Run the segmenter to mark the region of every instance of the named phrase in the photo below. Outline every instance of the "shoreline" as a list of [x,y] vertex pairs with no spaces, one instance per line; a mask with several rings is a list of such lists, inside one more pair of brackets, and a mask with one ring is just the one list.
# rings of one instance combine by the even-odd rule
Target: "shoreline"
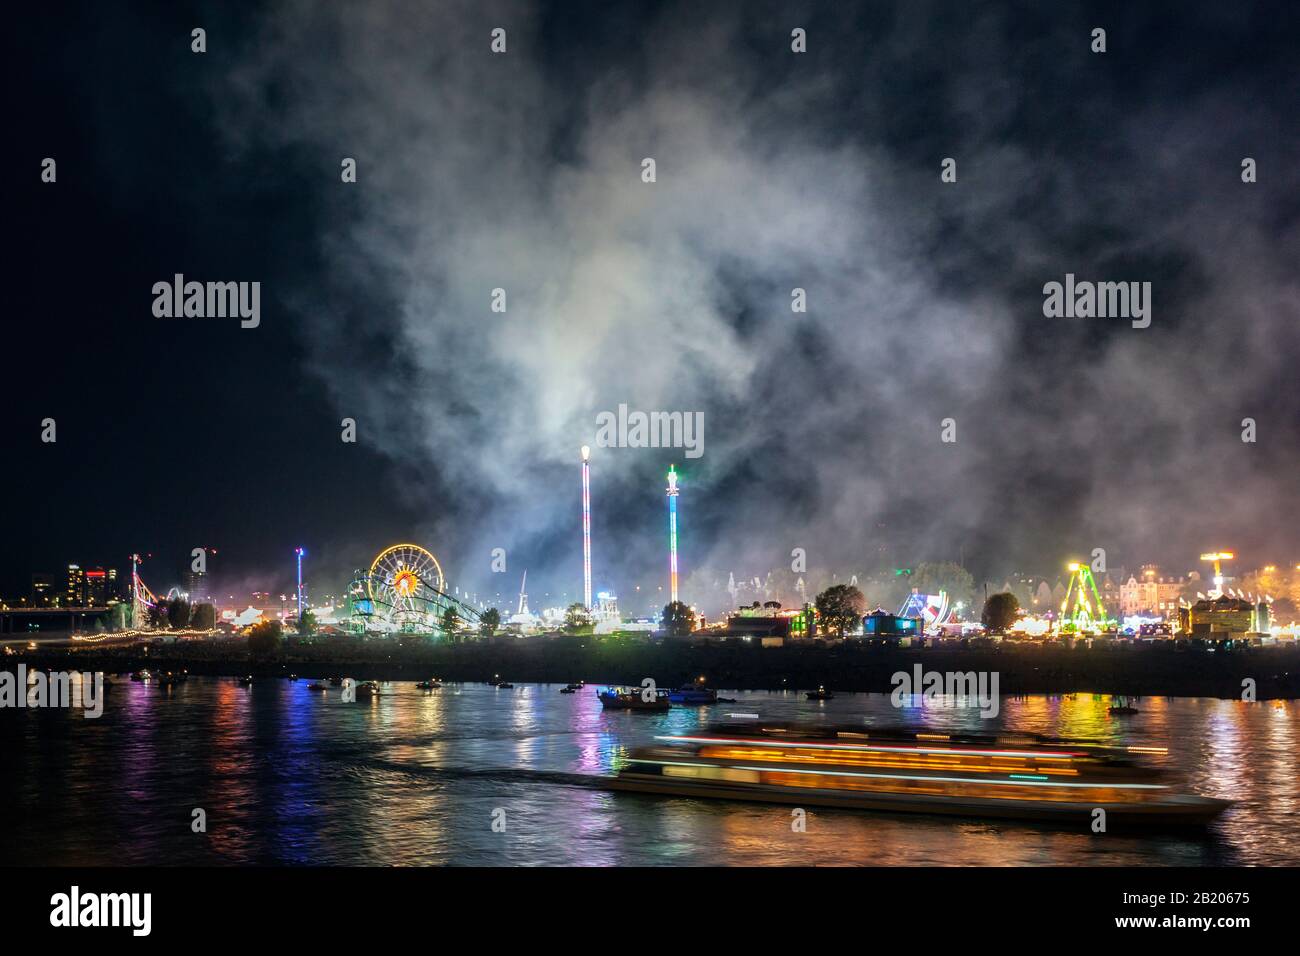
[[1081,693],[1242,699],[1244,681],[1253,680],[1255,701],[1300,699],[1300,647],[1181,648],[1161,644],[1096,648],[1069,648],[1016,645],[987,648],[900,648],[887,646],[818,644],[775,648],[727,644],[601,642],[586,638],[557,638],[542,642],[489,642],[446,645],[361,644],[349,646],[318,644],[291,645],[275,658],[251,659],[243,642],[229,641],[98,649],[83,647],[27,650],[4,658],[0,669],[12,669],[22,662],[30,669],[96,671],[117,675],[139,669],[186,670],[196,676],[325,678],[346,675],[360,680],[417,681],[433,677],[452,682],[486,682],[497,676],[507,681],[559,685],[571,683],[639,685],[648,676],[663,688],[681,686],[703,677],[708,686],[733,690],[809,690],[821,685],[834,692],[888,693],[894,689],[894,673],[912,674],[919,663],[925,672],[997,673],[999,696]]

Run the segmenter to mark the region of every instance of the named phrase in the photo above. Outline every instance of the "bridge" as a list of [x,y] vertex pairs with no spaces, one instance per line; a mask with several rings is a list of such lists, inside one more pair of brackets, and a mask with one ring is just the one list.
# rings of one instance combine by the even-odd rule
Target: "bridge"
[[107,614],[111,610],[106,606],[31,608],[25,607],[0,609],[0,634],[23,634],[48,630],[59,631],[70,631],[78,629],[88,619]]

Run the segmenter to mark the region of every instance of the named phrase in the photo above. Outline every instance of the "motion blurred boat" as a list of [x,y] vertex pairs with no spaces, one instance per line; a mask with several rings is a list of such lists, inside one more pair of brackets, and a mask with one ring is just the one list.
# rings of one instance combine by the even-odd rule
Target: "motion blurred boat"
[[187,669],[178,672],[166,671],[159,679],[160,686],[168,686],[187,681],[188,675]]
[[315,691],[328,691],[329,689],[328,683],[314,682],[308,685],[308,690]]
[[719,702],[716,690],[696,685],[674,689],[667,691],[671,703],[695,706],[713,704]]
[[251,686],[253,682],[253,677],[251,675],[239,678],[239,684],[242,686]]
[[378,696],[380,692],[380,684],[376,681],[365,681],[357,684],[355,688],[356,697],[374,696]]
[[501,681],[493,685],[500,689],[513,689],[514,685],[506,681]]
[[415,685],[417,689],[427,690],[440,689],[444,685],[436,678],[418,682]]
[[652,699],[648,700],[644,699],[640,688],[612,687],[596,692],[604,709],[618,709],[638,711],[660,712],[668,710],[671,705],[668,692],[662,689],[656,690]]
[[132,673],[130,679],[136,682],[150,682],[153,678],[152,673],[147,669],[142,669]]
[[1091,742],[1027,735],[982,736],[887,730],[742,723],[719,724],[695,735],[657,737],[655,746],[634,749],[626,766],[607,783],[612,790],[870,810],[1055,821],[1089,827],[1098,808],[1105,810],[1107,825],[1206,825],[1231,804],[1225,800],[1175,793],[1162,771],[1137,763],[1136,755],[1160,752],[1157,748],[1111,748]]
[[818,689],[814,692],[808,692],[806,696],[808,700],[830,700],[834,697],[833,693],[825,689],[824,686],[819,685]]
[[1112,698],[1113,703],[1108,709],[1109,713],[1115,715],[1134,715],[1140,713],[1139,709],[1131,703],[1128,697],[1124,696],[1116,696]]

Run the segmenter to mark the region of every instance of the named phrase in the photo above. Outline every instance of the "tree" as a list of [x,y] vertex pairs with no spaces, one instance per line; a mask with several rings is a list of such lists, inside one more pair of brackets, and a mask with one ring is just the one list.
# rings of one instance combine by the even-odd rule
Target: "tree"
[[154,629],[165,628],[168,623],[167,610],[167,605],[160,600],[153,604],[147,605],[147,609],[145,614],[147,627]]
[[307,637],[315,634],[318,628],[318,622],[316,617],[313,612],[304,607],[298,618],[296,627],[298,638]]
[[167,618],[168,626],[173,629],[182,629],[189,625],[191,610],[189,602],[185,599],[178,596],[170,600],[167,605]]
[[696,618],[694,610],[680,600],[668,604],[664,607],[661,616],[661,627],[668,634],[674,636],[684,636],[690,634],[694,628]]
[[1288,597],[1283,597],[1275,600],[1270,607],[1270,615],[1273,623],[1286,624],[1295,620],[1297,613],[1297,602]]
[[279,620],[267,620],[254,625],[250,628],[248,639],[249,651],[254,657],[271,657],[278,653],[282,644],[282,629]]
[[975,590],[975,583],[971,574],[960,565],[954,562],[939,562],[937,563],[921,563],[917,565],[911,578],[911,586],[917,589],[922,595],[935,594],[942,590],[948,594],[950,605],[954,607],[959,602],[969,608],[974,600]]
[[480,634],[485,637],[491,638],[500,626],[500,612],[495,607],[486,609],[480,616]]
[[816,595],[815,604],[819,628],[824,628],[839,637],[843,637],[846,630],[857,628],[860,624],[865,611],[866,601],[864,595],[857,587],[845,584],[837,584]]
[[108,614],[104,618],[106,626],[109,631],[119,631],[127,628],[131,614],[131,606],[124,603],[110,605]]
[[461,618],[457,611],[452,607],[447,607],[441,616],[440,621],[440,628],[445,636],[453,636],[459,629]]
[[1021,611],[1019,601],[1010,591],[992,594],[985,603],[981,615],[981,622],[987,630],[997,633],[1002,633],[1015,622]]
[[216,616],[215,607],[209,603],[201,603],[192,608],[190,620],[190,626],[199,630],[212,630],[216,625]]
[[569,605],[566,611],[564,628],[566,632],[573,634],[588,632],[593,627],[594,621],[588,609],[580,601]]

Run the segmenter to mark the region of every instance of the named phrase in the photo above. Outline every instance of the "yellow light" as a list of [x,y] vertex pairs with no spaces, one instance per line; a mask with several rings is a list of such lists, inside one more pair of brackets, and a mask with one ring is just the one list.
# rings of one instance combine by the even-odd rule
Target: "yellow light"
[[1078,562],[1072,562],[1067,565],[1067,569],[1073,572],[1078,571],[1080,566]]

